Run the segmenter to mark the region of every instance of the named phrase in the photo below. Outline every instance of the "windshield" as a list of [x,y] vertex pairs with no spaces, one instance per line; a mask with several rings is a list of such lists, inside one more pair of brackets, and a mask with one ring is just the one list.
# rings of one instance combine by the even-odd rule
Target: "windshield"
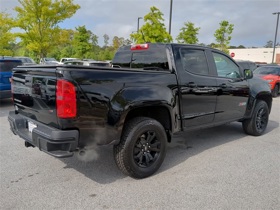
[[270,74],[274,75],[278,75],[280,71],[280,67],[274,66],[276,67],[272,66],[268,66],[270,67],[257,67],[259,68],[255,69],[254,74],[268,75]]

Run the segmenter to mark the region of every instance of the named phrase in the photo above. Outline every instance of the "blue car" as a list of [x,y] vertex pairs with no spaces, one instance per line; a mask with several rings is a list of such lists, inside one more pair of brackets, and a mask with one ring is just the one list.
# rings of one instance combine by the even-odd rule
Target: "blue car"
[[22,61],[17,59],[9,58],[0,58],[0,99],[10,98],[12,96],[11,91],[11,86],[10,79],[12,75],[12,69],[17,66],[22,65]]

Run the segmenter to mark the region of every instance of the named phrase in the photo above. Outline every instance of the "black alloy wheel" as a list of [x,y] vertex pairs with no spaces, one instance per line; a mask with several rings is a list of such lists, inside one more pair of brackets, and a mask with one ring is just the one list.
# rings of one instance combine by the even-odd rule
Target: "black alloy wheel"
[[257,100],[254,110],[252,114],[252,117],[243,121],[242,123],[243,127],[243,129],[247,134],[255,136],[259,136],[263,134],[266,129],[269,119],[269,111],[268,106],[266,102],[262,100]]
[[263,107],[260,109],[259,109],[256,115],[256,119],[255,124],[256,122],[256,128],[259,133],[263,131],[266,127],[268,122],[268,110]]
[[148,167],[154,163],[160,155],[161,149],[160,151],[161,143],[156,135],[157,134],[153,131],[147,131],[138,137],[138,139],[135,145],[133,153],[134,153],[134,160],[137,165],[144,168]]
[[160,167],[164,159],[166,154],[167,140],[167,136],[166,132],[164,128],[159,122],[154,119],[146,117],[136,117],[125,124],[120,142],[119,144],[114,146],[114,158],[117,165],[120,170],[125,174],[132,177],[137,179],[144,178],[150,176],[156,172]]

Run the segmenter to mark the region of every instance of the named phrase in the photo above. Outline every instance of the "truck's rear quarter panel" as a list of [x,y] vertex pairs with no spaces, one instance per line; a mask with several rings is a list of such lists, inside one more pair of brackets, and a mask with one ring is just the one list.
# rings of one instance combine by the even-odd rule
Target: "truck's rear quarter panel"
[[99,144],[117,143],[120,137],[124,121],[127,114],[131,109],[135,109],[139,107],[152,106],[165,106],[171,112],[175,112],[177,92],[177,85],[176,76],[169,72],[124,70],[116,69],[106,69],[98,70],[89,69],[87,70],[83,69],[77,70],[73,69],[69,69],[72,80],[77,82],[79,100],[78,104],[79,110],[79,119],[75,122],[81,133],[81,143],[87,145],[89,141]]

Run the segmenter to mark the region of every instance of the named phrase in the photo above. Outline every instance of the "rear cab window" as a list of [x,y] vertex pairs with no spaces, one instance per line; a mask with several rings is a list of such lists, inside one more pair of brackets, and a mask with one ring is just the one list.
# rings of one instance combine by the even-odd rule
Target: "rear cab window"
[[172,68],[169,67],[171,66],[169,61],[168,63],[168,55],[166,46],[163,44],[153,44],[151,45],[147,44],[143,44],[143,48],[139,47],[140,48],[133,49],[133,45],[131,46],[127,46],[120,48],[120,50],[116,53],[114,58],[112,62],[112,66],[115,68],[130,68],[146,70],[155,70],[168,71]]

